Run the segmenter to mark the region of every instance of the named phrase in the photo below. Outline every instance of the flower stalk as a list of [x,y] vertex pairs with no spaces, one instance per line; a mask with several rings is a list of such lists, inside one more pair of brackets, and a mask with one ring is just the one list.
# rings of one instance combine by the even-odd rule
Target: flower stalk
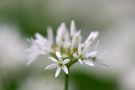
[[64,90],[68,90],[69,88],[69,75],[71,74],[65,74],[65,85]]

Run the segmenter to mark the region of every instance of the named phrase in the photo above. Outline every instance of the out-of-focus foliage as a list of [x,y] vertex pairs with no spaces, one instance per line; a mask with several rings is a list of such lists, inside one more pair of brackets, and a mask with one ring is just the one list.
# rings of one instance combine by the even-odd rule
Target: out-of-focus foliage
[[98,78],[92,75],[88,75],[87,73],[77,72],[79,73],[73,73],[72,77],[71,75],[71,81],[72,79],[75,85],[74,90],[116,90],[117,88],[117,84],[115,79],[113,80],[105,80],[101,78]]

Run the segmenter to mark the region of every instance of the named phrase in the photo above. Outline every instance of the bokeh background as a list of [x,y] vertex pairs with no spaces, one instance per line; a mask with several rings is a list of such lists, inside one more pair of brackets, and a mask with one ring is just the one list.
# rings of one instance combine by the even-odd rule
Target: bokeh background
[[[70,24],[71,20],[75,20],[76,22],[77,28],[82,30],[82,34],[85,40],[91,31],[99,31],[100,33],[99,37],[100,43],[99,51],[101,52],[102,56],[102,61],[109,66],[105,69],[101,67],[91,67],[83,65],[77,64],[74,65],[71,70],[70,81],[70,90],[135,90],[135,38],[135,1],[133,0],[0,0],[0,90],[63,90],[64,81],[64,77],[63,72],[56,80],[54,77],[55,70],[49,70],[47,71],[43,69],[49,63],[47,57],[41,56],[34,62],[29,66],[26,65],[27,60],[26,59],[26,55],[25,51],[29,46],[29,45],[26,39],[33,37],[36,32],[38,32],[46,36],[46,27],[51,26],[55,34],[57,29],[61,22],[66,22],[68,29]],[[107,54],[103,52],[108,51]]]

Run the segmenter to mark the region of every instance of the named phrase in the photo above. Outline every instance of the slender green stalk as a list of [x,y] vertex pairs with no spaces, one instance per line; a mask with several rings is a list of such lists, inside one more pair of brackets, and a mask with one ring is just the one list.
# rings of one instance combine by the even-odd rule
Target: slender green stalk
[[68,88],[69,84],[69,74],[65,74],[65,88],[64,86],[65,89],[63,90],[68,90],[69,86]]

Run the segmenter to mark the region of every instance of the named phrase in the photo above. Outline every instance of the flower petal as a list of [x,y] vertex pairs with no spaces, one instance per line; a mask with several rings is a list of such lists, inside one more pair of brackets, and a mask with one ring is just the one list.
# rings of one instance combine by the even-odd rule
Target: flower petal
[[65,73],[68,74],[68,69],[66,65],[63,65],[63,68],[62,68]]
[[64,46],[62,47],[66,48],[70,46],[71,45],[71,41],[70,36],[68,30],[66,30],[64,38],[64,45],[63,43]]
[[30,54],[27,58],[28,60],[27,65],[29,65],[36,60],[36,58],[40,55],[34,52]]
[[44,46],[48,46],[49,45],[47,39],[45,38],[38,38],[40,39],[35,39],[33,45],[44,47]]
[[57,59],[56,59],[52,57],[47,57],[54,62],[58,62]]
[[96,56],[98,52],[99,51],[92,51],[94,52],[86,53],[85,57],[96,57]]
[[84,63],[90,66],[95,66],[94,62],[91,60],[84,60]]
[[99,33],[97,32],[91,32],[88,37],[85,41],[83,45],[83,46],[87,45],[90,41],[92,41],[96,39]]
[[45,69],[52,69],[56,68],[57,65],[54,63],[55,64],[51,64],[45,67]]
[[75,53],[74,52],[73,57],[77,59],[78,57],[79,56]]
[[35,35],[36,39],[43,39],[44,38],[41,34],[37,33]]
[[62,56],[60,52],[56,51],[56,55],[59,60],[63,59],[62,58]]
[[59,75],[61,71],[61,68],[59,67],[58,66],[55,74],[55,78],[57,78]]
[[78,31],[74,36],[72,40],[71,49],[72,52],[73,50],[73,49],[78,47],[78,46],[81,42],[81,38],[80,31]]
[[78,49],[78,54],[81,54],[82,50],[81,52],[81,44],[79,44]]
[[66,29],[66,25],[63,21],[63,24],[62,22],[57,31],[56,42],[57,45],[62,46],[63,44],[63,40],[65,36],[67,28]]
[[61,63],[66,64],[71,61],[70,60],[70,59],[66,59]]
[[74,20],[72,20],[71,23],[70,28],[70,32],[72,38],[76,33],[76,26]]
[[66,25],[63,21],[63,24],[62,22],[59,28],[58,27],[57,35],[64,37],[65,33],[67,29]]
[[82,53],[84,53],[88,51],[90,46],[92,42],[90,42],[85,45],[81,45],[83,46],[83,50]]
[[80,64],[83,64],[83,61],[80,59],[78,60]]
[[62,38],[57,35],[56,38],[56,44],[61,47],[63,43]]

